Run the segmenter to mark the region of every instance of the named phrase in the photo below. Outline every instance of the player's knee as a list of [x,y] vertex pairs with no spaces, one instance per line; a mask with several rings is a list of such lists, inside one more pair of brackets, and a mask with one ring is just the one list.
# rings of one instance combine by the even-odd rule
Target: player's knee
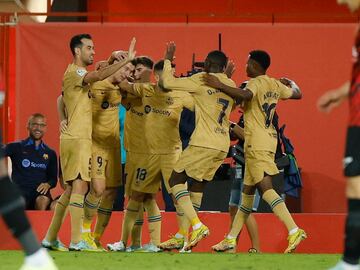
[[360,199],[360,176],[355,176],[357,177],[348,177],[347,179],[346,190],[346,194],[348,198],[355,199]]
[[187,176],[185,172],[179,173],[173,171],[169,181],[170,188],[174,187],[176,185],[181,184],[185,184],[187,179]]
[[112,200],[116,198],[117,194],[117,189],[115,188],[106,188],[104,192],[103,193],[102,197],[107,199],[108,200]]
[[74,194],[78,194],[85,195],[87,193],[88,189],[88,182],[78,179],[73,181],[72,182],[72,188],[71,193]]
[[50,198],[49,198],[45,196],[41,195],[37,197],[35,201],[35,210],[46,210],[48,207],[50,203]]
[[243,187],[243,191],[241,191],[245,194],[250,195],[254,195],[256,190],[256,187],[254,186],[244,185]]

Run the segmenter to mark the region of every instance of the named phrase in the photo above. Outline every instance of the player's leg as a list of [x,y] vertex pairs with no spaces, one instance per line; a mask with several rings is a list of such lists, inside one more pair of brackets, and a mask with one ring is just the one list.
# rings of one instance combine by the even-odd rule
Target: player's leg
[[53,250],[62,251],[69,251],[64,245],[58,238],[58,233],[64,220],[66,216],[70,199],[72,189],[72,185],[66,185],[63,193],[58,200],[56,204],[54,213],[46,235],[42,242],[43,247]]
[[100,241],[101,238],[111,218],[114,201],[117,194],[117,189],[114,187],[107,187],[102,196],[101,202],[98,208],[97,213],[97,218],[93,236],[94,236],[95,244],[96,244],[98,248],[102,248]]
[[157,247],[160,245],[161,239],[161,213],[156,201],[156,195],[157,194],[153,193],[152,194],[148,193],[145,197],[144,202],[144,207],[147,213],[148,218],[148,222],[150,237],[150,242],[148,245],[144,245],[144,249],[147,251],[152,252],[158,252],[161,250]]
[[21,269],[25,270],[28,269],[46,269],[53,270],[57,269],[51,258],[44,249],[42,249],[31,227],[28,219],[26,216],[24,206],[24,201],[16,187],[12,184],[7,174],[4,158],[0,156],[0,211],[5,223],[9,228],[13,235],[20,243],[26,255],[24,264]]
[[[234,249],[236,248],[236,240],[239,234],[249,215],[251,214],[255,195],[255,189],[256,189],[254,185],[248,185],[247,182],[251,183],[249,173],[245,168],[245,177],[241,199],[241,203],[236,214],[229,233],[224,240],[213,246],[212,249],[216,251],[224,251]],[[246,180],[249,179],[249,181]]]
[[[252,246],[248,251],[250,253],[256,253],[260,252],[260,241],[259,237],[258,226],[254,215],[252,214],[251,213],[245,223],[246,226],[251,240]],[[257,211],[260,200],[260,196],[258,191],[256,189],[255,196],[253,206],[253,213],[254,211],[256,212]]]
[[287,229],[289,234],[288,239],[289,243],[288,248],[283,253],[289,253],[293,252],[301,241],[307,237],[305,232],[297,226],[291,215],[288,210],[283,200],[276,192],[273,188],[272,183],[272,176],[266,175],[257,185],[258,189],[260,190],[263,195],[263,199],[268,203],[272,210],[275,215],[283,222]]

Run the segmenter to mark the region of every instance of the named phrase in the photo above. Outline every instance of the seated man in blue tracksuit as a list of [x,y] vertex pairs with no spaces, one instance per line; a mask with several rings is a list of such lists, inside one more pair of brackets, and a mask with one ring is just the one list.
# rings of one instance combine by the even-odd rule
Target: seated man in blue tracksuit
[[26,210],[44,210],[48,209],[52,199],[49,191],[56,186],[57,180],[58,166],[56,153],[43,142],[42,139],[46,131],[46,118],[41,114],[37,113],[30,116],[27,128],[29,132],[29,137],[24,140],[7,144],[5,147],[5,155],[11,158],[12,166],[12,172],[11,176],[12,180],[19,188],[26,203]]

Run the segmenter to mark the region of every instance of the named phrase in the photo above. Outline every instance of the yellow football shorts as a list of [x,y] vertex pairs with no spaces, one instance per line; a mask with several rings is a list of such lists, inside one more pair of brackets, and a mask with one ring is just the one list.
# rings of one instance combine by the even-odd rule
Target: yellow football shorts
[[179,159],[174,168],[174,171],[180,173],[185,171],[188,177],[190,177],[198,181],[204,181],[202,180],[210,181],[212,180],[216,172],[223,162],[227,155],[227,153],[222,151],[208,148],[200,147],[189,145],[181,154]]
[[91,178],[96,179],[100,179],[106,181],[106,187],[117,187],[122,185],[122,180],[121,153],[120,148],[108,148],[102,147],[94,143],[93,142],[92,149],[91,176]]
[[261,151],[254,150],[250,151],[245,151],[245,167],[244,180],[244,184],[252,186],[260,182],[264,178],[265,174],[272,176],[278,174],[279,172],[274,160],[275,160],[275,153],[268,151]]
[[180,155],[180,150],[179,152],[170,154],[144,154],[129,152],[127,152],[127,161],[125,166],[126,180],[126,186],[125,190],[127,196],[131,195],[132,190],[145,193],[156,193],[160,188],[163,178],[165,183],[168,183],[170,176],[177,161]]
[[91,171],[91,157],[92,141],[85,139],[60,139],[60,160],[63,179],[66,182],[74,180],[79,178],[85,181],[91,181],[90,169]]

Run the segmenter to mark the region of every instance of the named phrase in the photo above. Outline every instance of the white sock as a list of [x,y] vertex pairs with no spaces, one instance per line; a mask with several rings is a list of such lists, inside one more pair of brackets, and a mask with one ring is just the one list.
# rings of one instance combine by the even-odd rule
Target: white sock
[[50,255],[49,255],[45,249],[42,248],[38,250],[38,251],[31,255],[25,257],[25,264],[30,265],[35,267],[39,267],[47,264],[51,259]]
[[355,265],[350,264],[341,260],[338,264],[340,267],[341,265],[343,269],[346,270],[359,270],[359,264]]
[[200,223],[198,223],[193,226],[192,225],[193,230],[195,230],[199,229],[202,225],[201,221]]
[[86,229],[82,228],[82,233],[90,233],[91,231],[91,229]]
[[292,235],[298,231],[300,229],[297,227],[289,231],[289,235]]
[[179,239],[183,239],[184,237],[182,234],[178,233],[176,233],[175,236],[175,238]]
[[232,239],[236,239],[236,237],[232,236],[229,234],[229,236],[228,234],[226,238],[230,240]]

